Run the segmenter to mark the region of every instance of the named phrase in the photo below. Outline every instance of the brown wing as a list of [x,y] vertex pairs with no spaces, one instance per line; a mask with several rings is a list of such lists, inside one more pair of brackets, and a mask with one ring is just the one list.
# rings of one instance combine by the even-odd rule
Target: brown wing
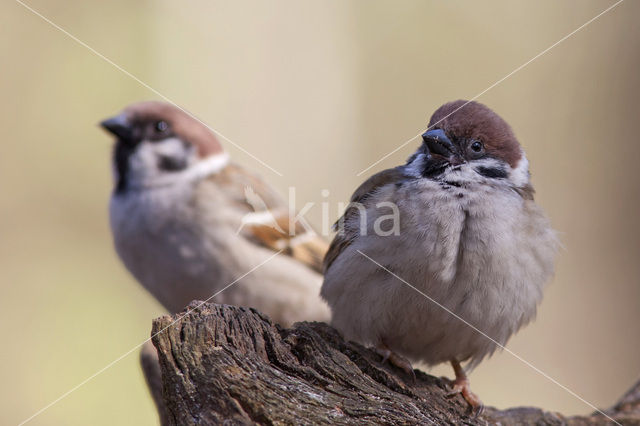
[[259,177],[250,173],[238,165],[231,163],[218,174],[214,178],[219,188],[223,189],[231,202],[236,203],[238,210],[244,213],[241,234],[255,243],[276,251],[280,250],[318,272],[322,273],[322,260],[328,248],[327,242],[319,236],[315,232],[310,226],[299,221],[290,220],[295,213],[289,211],[287,203],[269,186]]
[[292,217],[287,211],[281,212],[272,212],[276,227],[272,223],[258,224],[251,224],[248,229],[250,232],[251,238],[263,245],[274,250],[280,250],[305,264],[320,273],[323,271],[322,264],[323,258],[328,248],[328,243],[315,233],[313,229],[306,227],[299,222],[291,222]]
[[[324,259],[324,271],[326,271],[345,248],[349,246],[357,236],[359,229],[355,228],[349,226],[351,216],[358,214],[359,210],[348,206],[343,215],[334,225],[334,229],[337,233],[330,245],[327,253]],[[376,190],[388,184],[397,182],[401,180],[405,177],[402,166],[391,169],[384,170],[373,175],[357,188],[350,200],[350,203],[365,203],[368,197]]]

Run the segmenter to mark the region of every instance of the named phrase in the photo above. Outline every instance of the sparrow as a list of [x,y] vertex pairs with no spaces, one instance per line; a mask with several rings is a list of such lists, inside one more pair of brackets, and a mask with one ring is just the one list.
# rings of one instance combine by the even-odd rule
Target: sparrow
[[543,294],[543,287],[553,274],[558,239],[543,211],[535,202],[527,158],[509,125],[488,107],[479,103],[460,100],[442,105],[432,116],[421,145],[404,165],[379,172],[368,179],[353,193],[350,206],[337,223],[338,231],[324,260],[325,276],[321,291],[332,312],[332,324],[347,339],[373,346],[387,360],[413,374],[411,361],[434,365],[450,361],[455,373],[451,395],[462,394],[473,410],[480,411],[483,403],[471,392],[467,374],[485,358],[504,345],[515,332],[533,319]]
[[101,126],[116,138],[112,159],[115,182],[109,205],[110,222],[115,248],[121,260],[134,277],[170,312],[179,312],[192,300],[210,300],[219,303],[256,308],[284,326],[303,320],[329,321],[329,308],[319,295],[322,278],[322,259],[329,245],[303,222],[289,219],[295,214],[275,191],[259,177],[231,161],[214,133],[201,122],[178,107],[162,102],[141,102],[128,106],[120,114],[101,122]]

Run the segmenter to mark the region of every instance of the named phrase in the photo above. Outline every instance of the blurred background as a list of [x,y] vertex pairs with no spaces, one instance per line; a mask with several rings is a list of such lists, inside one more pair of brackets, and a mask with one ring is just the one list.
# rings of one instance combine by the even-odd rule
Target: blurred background
[[[328,190],[333,220],[338,217],[337,207],[369,173],[402,163],[420,142],[413,141],[360,176],[360,172],[425,128],[431,113],[445,101],[473,97],[614,3],[605,0],[539,1],[288,1],[65,1],[25,0],[32,8],[162,94],[187,109],[282,174],[278,175],[226,142],[226,147],[236,161],[259,172],[285,195],[289,186],[297,188],[297,203],[316,202],[308,217],[320,227],[322,190]],[[131,102],[160,97],[15,1],[0,3],[0,127],[3,132],[0,157],[0,330],[4,343],[0,355],[0,424],[21,422],[150,336],[151,320],[164,310],[129,276],[113,252],[106,207],[111,188],[110,163],[111,139],[95,125]],[[637,220],[640,203],[639,151],[637,141],[640,50],[639,2],[626,1],[479,98],[509,121],[528,153],[538,199],[561,234],[563,245],[555,279],[548,288],[537,319],[508,343],[511,350],[597,406],[608,407],[636,380],[640,371],[640,231]],[[158,420],[139,369],[137,349],[32,420],[29,424],[154,424]],[[473,388],[487,404],[498,406],[532,405],[571,414],[591,412],[591,408],[509,354],[501,353],[480,365],[471,377]],[[447,367],[434,373],[452,375]]]

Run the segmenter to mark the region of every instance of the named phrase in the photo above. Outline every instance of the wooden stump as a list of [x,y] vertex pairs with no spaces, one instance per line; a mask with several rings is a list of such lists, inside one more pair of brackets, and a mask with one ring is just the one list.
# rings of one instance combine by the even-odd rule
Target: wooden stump
[[[191,425],[200,424],[413,424],[500,424],[577,425],[614,423],[598,412],[588,416],[567,417],[537,408],[518,408],[499,410],[488,407],[480,417],[470,417],[466,402],[459,396],[447,398],[447,387],[445,381],[416,370],[416,380],[390,365],[382,364],[378,354],[352,342],[345,342],[333,328],[323,323],[299,323],[288,329],[281,328],[253,309],[193,302],[183,313],[156,319],[153,324],[152,340],[159,358],[160,370],[147,360],[142,365],[153,395],[162,395],[162,401],[157,400],[163,424]],[[640,424],[640,382],[606,413],[621,424]]]

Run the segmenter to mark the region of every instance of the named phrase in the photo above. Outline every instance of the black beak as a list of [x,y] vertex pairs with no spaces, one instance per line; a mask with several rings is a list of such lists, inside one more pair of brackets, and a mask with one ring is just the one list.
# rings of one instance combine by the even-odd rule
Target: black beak
[[106,130],[117,137],[118,139],[127,140],[131,140],[133,135],[131,125],[128,120],[124,113],[116,116],[109,118],[101,122],[100,125]]
[[432,129],[423,134],[422,137],[425,144],[429,150],[430,153],[437,154],[448,158],[451,156],[456,154],[455,146],[451,141],[446,135],[444,131],[440,129]]

